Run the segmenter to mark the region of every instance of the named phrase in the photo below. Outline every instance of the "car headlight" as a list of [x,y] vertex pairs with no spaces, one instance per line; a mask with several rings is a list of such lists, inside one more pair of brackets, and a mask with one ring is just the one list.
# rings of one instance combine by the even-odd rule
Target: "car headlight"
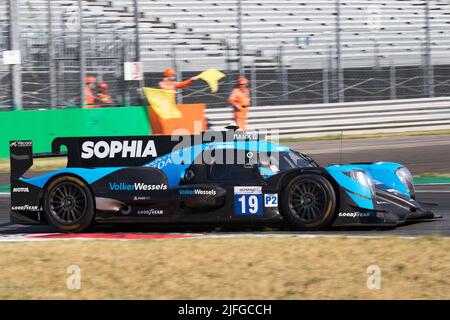
[[368,187],[369,188],[373,198],[374,196],[375,198],[376,191],[374,182],[370,175],[368,175],[365,171],[361,170],[353,170],[347,173],[353,179],[363,185]]
[[415,189],[412,175],[408,169],[404,167],[402,167],[397,169],[395,173],[402,183],[406,188],[410,194],[411,198],[415,198]]

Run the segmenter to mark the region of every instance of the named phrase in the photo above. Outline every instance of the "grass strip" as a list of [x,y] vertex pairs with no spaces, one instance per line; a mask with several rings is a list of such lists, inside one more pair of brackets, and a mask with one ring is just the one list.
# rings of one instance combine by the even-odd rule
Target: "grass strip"
[[[166,240],[110,241],[65,241],[14,243],[1,243],[0,251],[0,299],[450,299],[450,239],[436,236],[413,239],[404,239],[392,237],[372,239],[342,238],[241,238]],[[81,273],[81,290],[70,290],[66,287],[69,266],[79,266]],[[381,289],[368,289],[368,266],[379,266],[381,273]]]

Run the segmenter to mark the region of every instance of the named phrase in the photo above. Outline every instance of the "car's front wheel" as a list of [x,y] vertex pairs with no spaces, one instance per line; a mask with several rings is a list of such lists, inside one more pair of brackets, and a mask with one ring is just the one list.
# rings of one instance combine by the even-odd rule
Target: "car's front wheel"
[[325,177],[315,174],[306,174],[295,177],[288,182],[281,195],[280,209],[283,216],[295,227],[305,230],[315,230],[323,228],[329,225],[333,220],[336,208],[336,194],[332,185]]
[[46,216],[48,221],[55,226],[62,232],[80,232],[85,230],[92,225],[95,213],[94,206],[94,201],[90,190],[83,181],[71,176],[65,176],[57,178],[50,183],[47,188],[44,197],[44,207]]

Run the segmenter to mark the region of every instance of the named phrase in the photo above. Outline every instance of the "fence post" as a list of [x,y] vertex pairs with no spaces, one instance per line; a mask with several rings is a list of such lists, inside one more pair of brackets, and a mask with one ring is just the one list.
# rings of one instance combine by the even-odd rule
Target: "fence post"
[[61,66],[61,62],[59,61],[55,61],[56,80],[57,79],[63,79],[63,81],[58,81],[55,83],[57,95],[56,99],[57,99],[56,105],[57,103],[57,105],[64,101],[65,101],[65,82],[63,76],[63,72]]
[[[20,37],[18,7],[18,0],[9,0],[9,9],[10,31],[10,50],[20,50]],[[20,111],[23,107],[22,94],[22,81],[21,64],[13,64],[11,66],[12,94],[13,108]]]
[[[171,48],[172,54],[172,67],[176,72],[176,80],[177,82],[182,81],[182,73],[180,69],[179,71],[179,67],[177,61],[177,51],[175,46],[173,44]],[[182,94],[178,91],[177,90],[176,96],[176,100],[177,104],[182,104],[183,102],[183,98]]]
[[84,88],[84,79],[86,75],[86,59],[84,43],[83,20],[83,5],[82,0],[78,0],[79,22],[79,51],[80,73],[80,98],[81,96],[80,107],[82,108],[86,106],[86,96]]
[[237,34],[238,42],[237,44],[238,48],[238,65],[239,73],[240,77],[245,75],[245,71],[243,69],[243,51],[242,30],[242,0],[237,0],[237,14],[238,36]]
[[48,25],[47,40],[48,48],[49,70],[49,74],[50,96],[50,107],[53,109],[57,107],[57,97],[56,78],[55,55],[54,45],[53,40],[53,30],[52,11],[51,0],[47,0],[47,13]]
[[128,82],[125,78],[124,69],[125,63],[127,60],[127,42],[126,40],[122,40],[122,55],[121,53],[122,59],[122,64],[121,62],[122,68],[122,72],[123,94],[123,105],[127,107],[130,105],[130,98]]
[[139,6],[139,0],[134,0],[134,13],[135,33],[135,56],[136,62],[140,62],[140,24],[139,17],[140,19]]
[[224,38],[223,42],[225,49],[226,64],[227,68],[226,73],[226,77],[227,91],[230,92],[234,87],[234,80],[235,82],[234,76],[234,72],[232,71],[231,48],[229,43],[226,38],[225,40]]
[[281,46],[279,47],[278,60],[279,66],[280,80],[282,87],[282,100],[286,102],[289,98],[289,91],[288,80],[289,82],[288,76],[284,63],[284,48],[285,47]]
[[322,75],[323,93],[323,103],[329,103],[329,71],[327,67],[327,63],[325,63],[322,68]]
[[258,105],[257,94],[257,80],[256,78],[257,76],[254,61],[251,65],[251,96],[252,106],[256,106]]
[[396,69],[393,58],[390,61],[390,99],[393,100],[397,98],[396,85]]
[[336,56],[337,86],[338,102],[344,102],[344,91],[343,74],[341,56],[341,20],[340,22],[341,16],[341,5],[340,0],[335,0],[336,14],[336,18],[335,22],[336,24],[335,28],[336,36]]
[[426,61],[425,65],[426,69],[426,74],[428,93],[428,97],[434,97],[435,94],[434,89],[434,71],[432,62],[431,49],[431,29],[430,12],[430,8],[429,1],[427,0],[425,2],[425,42],[426,40],[425,47],[425,53]]
[[332,45],[329,45],[328,48],[327,66],[328,72],[328,99],[330,103],[330,96],[334,103],[335,102],[337,97],[335,84],[334,81],[336,77],[335,73],[335,69],[333,65],[334,60],[333,59],[333,50]]
[[228,42],[227,39],[223,39],[222,42],[222,46],[225,50],[225,56],[226,62],[225,60],[226,66],[226,75],[229,76],[231,72],[231,62],[230,47]]
[[380,57],[379,44],[377,39],[375,35],[374,35],[373,39],[374,51],[374,67],[376,71],[380,70]]
[[[134,7],[135,31],[135,56],[136,62],[141,62],[141,52],[140,40],[141,42],[140,35],[140,17],[139,0],[134,0]],[[142,101],[144,101],[144,97],[141,88],[139,91],[139,104],[142,104]],[[142,88],[146,85],[145,84],[144,78],[143,80],[139,80],[139,87]],[[144,75],[144,71],[142,70],[142,71]]]

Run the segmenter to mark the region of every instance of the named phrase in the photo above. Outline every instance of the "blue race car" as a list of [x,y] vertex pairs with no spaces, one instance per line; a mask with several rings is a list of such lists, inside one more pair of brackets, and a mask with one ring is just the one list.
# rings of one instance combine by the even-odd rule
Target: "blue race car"
[[[329,165],[323,168],[308,156],[277,143],[266,141],[259,135],[230,130],[222,132],[206,132],[200,135],[184,136],[148,136],[57,138],[52,142],[52,154],[33,154],[31,140],[10,141],[11,165],[11,222],[19,224],[50,224],[64,232],[82,232],[95,223],[111,224],[124,222],[154,224],[181,223],[196,223],[219,224],[234,222],[247,224],[255,222],[285,222],[300,230],[315,230],[333,226],[395,226],[412,219],[432,218],[433,214],[416,201],[412,176],[407,168],[399,164],[386,162]],[[30,178],[24,176],[33,163],[33,158],[52,157],[67,156],[67,167]],[[68,152],[60,152],[63,145]]]

